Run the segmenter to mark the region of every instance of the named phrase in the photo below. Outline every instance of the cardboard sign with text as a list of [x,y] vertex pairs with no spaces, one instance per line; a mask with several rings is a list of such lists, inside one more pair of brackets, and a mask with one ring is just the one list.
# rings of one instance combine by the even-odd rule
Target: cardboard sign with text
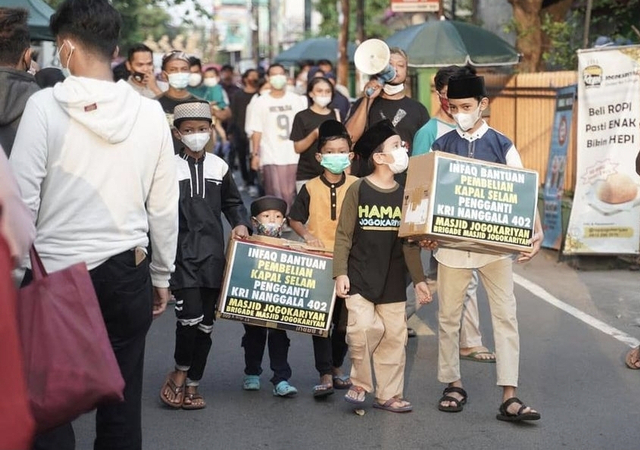
[[399,237],[428,238],[446,243],[447,247],[483,252],[517,252],[531,249],[529,242],[533,234],[536,214],[538,191],[538,172],[457,156],[442,152],[431,152],[426,154],[410,158],[403,204],[402,220],[399,232]]
[[329,331],[334,304],[335,292],[335,284],[332,275],[332,253],[310,251],[303,243],[299,242],[257,236],[244,240],[232,240],[229,245],[225,275],[216,317],[240,321],[253,325],[283,329],[326,337]]

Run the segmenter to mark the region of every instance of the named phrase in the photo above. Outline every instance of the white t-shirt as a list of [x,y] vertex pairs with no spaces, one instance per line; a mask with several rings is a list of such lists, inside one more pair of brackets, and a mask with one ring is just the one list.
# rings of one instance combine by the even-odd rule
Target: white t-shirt
[[262,133],[259,153],[261,166],[268,165],[284,165],[297,164],[300,156],[295,152],[293,142],[289,138],[294,118],[298,112],[307,108],[307,101],[305,97],[286,91],[284,96],[280,98],[274,98],[268,93],[253,98],[248,109],[247,120],[247,130],[249,135],[255,132]]

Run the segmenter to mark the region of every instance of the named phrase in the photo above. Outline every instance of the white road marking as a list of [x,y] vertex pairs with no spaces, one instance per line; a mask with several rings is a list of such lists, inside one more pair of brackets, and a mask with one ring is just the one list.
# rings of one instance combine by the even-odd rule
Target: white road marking
[[514,273],[513,275],[514,283],[522,287],[541,299],[573,316],[596,329],[606,334],[611,336],[621,342],[633,347],[640,345],[640,341],[624,332],[615,328],[572,306],[558,299],[543,288],[535,283],[530,281],[519,275]]

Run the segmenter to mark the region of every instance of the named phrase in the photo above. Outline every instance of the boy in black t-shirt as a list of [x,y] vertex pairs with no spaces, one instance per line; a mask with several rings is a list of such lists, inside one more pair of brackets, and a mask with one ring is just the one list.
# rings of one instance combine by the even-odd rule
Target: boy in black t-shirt
[[350,349],[352,362],[351,377],[353,385],[344,397],[347,402],[363,404],[367,392],[374,392],[372,362],[376,378],[374,407],[393,412],[410,412],[413,406],[403,398],[405,359],[405,346],[407,338],[405,312],[405,261],[415,286],[416,298],[421,303],[431,302],[431,295],[424,278],[418,247],[408,244],[398,237],[404,189],[394,180],[394,175],[405,171],[408,165],[408,155],[400,137],[390,122],[385,120],[367,129],[353,149],[374,168],[372,174],[355,182],[346,193],[336,232],[333,267],[337,295],[345,298],[348,311],[347,340]]

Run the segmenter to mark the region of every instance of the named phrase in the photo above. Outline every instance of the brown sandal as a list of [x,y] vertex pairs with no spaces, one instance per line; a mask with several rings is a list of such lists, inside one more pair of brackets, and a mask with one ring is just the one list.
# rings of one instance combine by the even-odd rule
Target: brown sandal
[[[178,409],[181,408],[184,400],[184,395],[185,385],[178,386],[169,374],[165,380],[161,388],[160,393],[160,398],[163,403],[172,408]],[[169,400],[164,393],[167,389],[171,391],[174,395],[174,401]]]
[[195,392],[185,392],[185,394],[182,405],[182,409],[189,410],[194,410],[203,409],[207,406],[202,395],[197,392],[197,387],[193,386],[189,386],[185,389],[189,390],[189,388],[195,388]]

